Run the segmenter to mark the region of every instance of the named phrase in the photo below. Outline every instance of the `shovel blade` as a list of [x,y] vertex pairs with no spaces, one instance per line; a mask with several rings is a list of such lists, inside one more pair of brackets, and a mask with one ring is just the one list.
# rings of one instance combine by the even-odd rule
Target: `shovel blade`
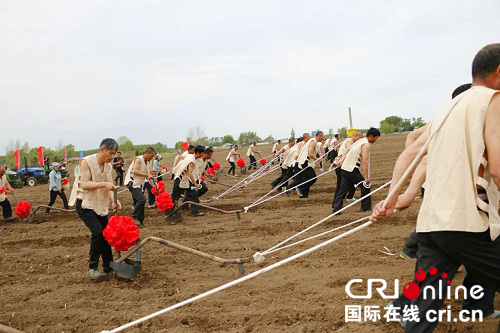
[[139,261],[126,260],[126,262],[116,263],[118,262],[111,262],[110,265],[112,269],[114,269],[115,273],[117,277],[129,280],[134,280],[141,270],[141,262]]

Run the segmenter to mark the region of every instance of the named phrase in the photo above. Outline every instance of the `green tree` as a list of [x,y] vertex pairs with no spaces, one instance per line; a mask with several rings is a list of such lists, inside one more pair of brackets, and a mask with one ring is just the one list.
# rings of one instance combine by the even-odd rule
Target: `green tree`
[[348,132],[347,127],[343,127],[338,129],[338,133],[340,138],[347,138],[348,136]]
[[271,135],[267,135],[269,136],[265,138],[264,141],[267,142],[271,143],[275,141],[274,137],[270,134]]
[[130,140],[128,140],[120,144],[119,148],[120,150],[126,152],[130,152],[134,150],[134,146],[132,141]]
[[415,128],[419,128],[425,125],[426,125],[426,123],[421,116],[417,118],[413,117],[412,120],[412,126]]
[[175,149],[177,150],[181,150],[182,148],[182,146],[184,142],[183,141],[179,141],[175,143]]
[[234,144],[235,142],[235,141],[232,135],[224,135],[224,138],[223,136],[221,143],[222,141],[222,144],[228,143],[230,144]]
[[293,127],[291,130],[291,137],[295,138],[296,136],[295,135],[295,131]]

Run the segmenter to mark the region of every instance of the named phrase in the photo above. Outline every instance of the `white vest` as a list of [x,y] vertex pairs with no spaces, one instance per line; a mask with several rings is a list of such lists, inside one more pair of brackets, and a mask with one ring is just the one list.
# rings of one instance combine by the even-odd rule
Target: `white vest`
[[[97,215],[104,216],[108,215],[109,201],[108,191],[103,188],[95,190],[84,190],[78,187],[78,198],[82,200],[82,208],[93,210]],[[103,172],[100,170],[97,158],[97,154],[93,154],[84,158],[84,159],[89,167],[91,175],[91,180],[94,182],[108,182],[113,183],[112,170],[113,169],[111,163],[105,163]],[[75,182],[74,186],[79,186],[81,174],[79,177],[79,183]]]
[[296,143],[294,146],[288,149],[282,163],[282,167],[286,169],[295,165],[297,156],[298,156],[298,147]]
[[353,144],[350,148],[349,152],[347,154],[341,167],[341,169],[350,172],[352,172],[357,165],[360,161],[361,154],[362,150],[362,146],[365,144],[369,144],[368,140],[366,137],[360,139]]
[[311,144],[312,144],[316,145],[317,141],[313,138],[311,138],[303,145],[298,154],[297,163],[298,161],[299,168],[303,168],[301,167],[305,162],[307,160],[308,160],[309,149]]
[[[488,170],[487,161],[484,157],[485,147],[484,131],[485,115],[492,97],[497,91],[480,86],[475,86],[454,99],[442,112],[438,114],[427,130],[429,134],[436,130],[436,126],[450,109],[453,108],[447,119],[429,143],[427,159],[426,188],[424,197],[417,220],[417,232],[448,231],[483,232],[490,228],[490,234],[492,241],[500,235],[500,218],[498,212],[500,196],[499,191]],[[476,186],[480,186],[487,191],[483,199],[479,197]],[[481,163],[485,170],[483,175],[479,176],[479,170]]]
[[347,148],[346,145],[349,141],[352,145],[353,144],[353,140],[350,138],[346,138],[341,144],[338,150],[338,154],[339,156],[343,156]]
[[190,181],[189,177],[183,177],[183,174],[187,171],[190,164],[193,163],[194,165],[193,175],[196,181],[196,160],[194,154],[188,154],[184,159],[180,161],[176,167],[172,171],[174,175],[174,180],[180,178],[181,180],[180,185],[178,185],[182,188],[188,188],[189,186],[189,181]]
[[254,153],[252,149],[253,146],[251,145],[248,149],[246,154],[248,157],[253,156],[254,156]]
[[[6,172],[0,180],[0,189],[3,188],[6,190],[7,189],[6,185],[8,181],[7,180],[7,174]],[[5,193],[1,193],[0,196],[0,202],[1,202],[5,201],[6,197],[7,197]]]
[[144,160],[144,156],[142,155],[135,158],[131,164],[128,169],[124,182],[127,186],[130,181],[132,181],[132,187],[135,188],[142,188],[145,183],[146,178],[142,176],[134,175],[133,172],[134,166],[136,159],[140,159],[140,164],[139,171],[143,173],[149,173],[149,170],[151,170],[151,163]]
[[206,168],[208,160],[203,160],[203,157],[201,157],[195,160],[195,178],[198,182],[199,179],[201,182],[201,178]]
[[235,158],[233,154],[234,153],[236,153],[236,150],[233,148],[228,154],[226,158],[227,161],[231,162],[235,162]]

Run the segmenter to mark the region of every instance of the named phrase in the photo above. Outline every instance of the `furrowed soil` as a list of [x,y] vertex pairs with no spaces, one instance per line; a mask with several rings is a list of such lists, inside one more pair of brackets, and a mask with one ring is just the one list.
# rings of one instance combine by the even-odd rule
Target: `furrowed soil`
[[[4,229],[0,234],[0,323],[27,332],[97,332],[109,330],[197,295],[237,278],[238,270],[236,265],[221,266],[215,262],[156,243],[147,244],[143,250],[143,270],[132,283],[112,278],[93,284],[88,277],[88,256],[90,233],[75,212],[53,212],[46,217],[41,209],[36,215],[37,224],[20,221],[0,224]],[[407,237],[414,229],[420,202],[419,198],[411,208],[382,223],[372,225],[308,255],[241,284],[170,312],[131,328],[127,332],[403,332],[396,323],[386,323],[383,307],[390,301],[380,298],[375,291],[372,299],[349,299],[344,286],[351,279],[386,279],[390,290],[394,290],[393,279],[400,279],[400,292],[405,283],[411,281],[414,273],[414,262],[399,259],[399,252]],[[158,236],[224,258],[251,257],[257,251],[263,251],[330,214],[336,180],[334,171],[319,178],[307,199],[299,199],[295,192],[289,198],[283,195],[251,209],[238,220],[236,216],[207,211],[204,217],[193,218],[186,211],[183,221],[175,226],[167,224],[162,213],[155,209],[147,209],[145,225],[141,230],[141,237]],[[372,191],[389,181],[397,157],[404,147],[405,135],[383,136],[372,146]],[[227,210],[240,209],[250,204],[270,190],[270,182],[278,176],[278,170],[228,195],[205,204]],[[244,265],[246,275],[303,250],[346,230],[342,230],[267,256],[265,262],[258,264],[253,261]],[[383,318],[375,322],[345,322],[345,305],[380,306]],[[435,332],[495,332],[499,320],[485,320],[481,323],[441,323]],[[365,216],[358,204],[315,228],[298,239],[331,229]],[[48,185],[37,185],[16,190],[17,198],[34,206],[47,204],[49,200]],[[129,191],[118,195],[123,205],[122,215],[130,214],[132,201]],[[208,184],[210,191],[201,199],[208,200],[228,189],[220,184]],[[228,150],[218,150],[214,156],[227,172],[229,166],[225,159]],[[461,308],[461,300],[446,301],[455,318]],[[236,184],[237,178],[219,175],[219,182],[226,184]],[[373,204],[383,199],[389,190],[384,189],[374,195]],[[462,283],[465,273],[460,271],[454,280],[453,287]],[[271,146],[260,147],[263,156],[270,154]],[[170,168],[174,157],[169,157],[161,161]],[[173,181],[165,180],[167,191],[171,190]],[[245,147],[239,150],[248,164]],[[395,256],[383,254],[386,246]],[[63,207],[59,197],[54,207]],[[360,293],[365,293],[366,288],[354,288]],[[495,307],[500,309],[500,302],[497,298]]]

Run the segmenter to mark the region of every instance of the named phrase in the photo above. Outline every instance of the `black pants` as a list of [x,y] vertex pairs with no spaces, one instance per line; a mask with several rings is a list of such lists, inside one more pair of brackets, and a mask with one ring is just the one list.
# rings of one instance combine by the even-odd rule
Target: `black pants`
[[[273,188],[277,186],[282,183],[285,178],[287,173],[287,169],[285,169],[281,168],[281,175],[279,177],[272,181],[271,186]],[[282,186],[286,186],[288,184],[282,184]],[[280,190],[279,188],[278,190]]]
[[205,182],[202,182],[200,183],[202,187],[201,188],[197,190],[198,197],[200,197],[206,193],[208,192],[208,188]]
[[309,166],[307,160],[303,166],[304,171],[301,173],[303,174],[302,179],[305,183],[299,186],[299,190],[300,190],[302,194],[302,198],[307,198],[309,194],[310,188],[317,180],[316,175],[314,168],[315,167]]
[[99,258],[102,256],[103,266],[104,271],[110,271],[110,262],[113,261],[111,247],[105,239],[103,235],[103,231],[106,227],[108,223],[108,216],[103,216],[97,215],[93,210],[81,208],[82,200],[78,199],[76,203],[76,208],[78,216],[79,216],[91,232],[91,240],[89,254],[89,269],[98,269]]
[[[419,285],[421,291],[427,286],[432,286],[439,291],[439,281],[452,280],[460,265],[464,264],[469,276],[464,281],[464,286],[469,287],[475,284],[480,284],[484,289],[484,295],[480,301],[472,301],[464,302],[463,307],[468,309],[472,308],[484,310],[483,315],[487,315],[493,311],[492,306],[494,294],[500,287],[500,237],[491,242],[489,230],[479,233],[449,231],[418,233],[418,239],[417,268],[428,272],[431,267],[437,268],[437,275],[427,274],[427,278],[423,281],[413,281]],[[406,332],[431,332],[437,326],[438,321],[431,323],[426,320],[427,311],[432,310],[438,311],[444,303],[444,299],[439,297],[433,298],[428,296],[425,301],[422,291],[419,296],[411,301],[412,305],[418,306],[420,322],[408,322],[406,326]],[[446,279],[441,278],[442,273],[448,274]]]
[[[51,190],[50,193],[50,201],[48,205],[49,206],[51,207],[54,204],[57,197],[59,195],[63,201],[63,204],[65,209],[69,209],[68,202],[68,201],[64,192],[64,189],[61,189],[61,192],[60,192],[56,190]],[[46,208],[46,213],[48,213],[50,212],[50,208]]]
[[405,254],[411,257],[416,257],[418,250],[418,237],[416,231],[413,231],[408,237],[402,250]]
[[152,192],[153,186],[148,182],[146,182],[144,186],[145,191],[147,191],[148,195],[148,205],[154,205],[156,200],[155,196]]
[[182,189],[179,187],[181,179],[179,178],[178,178],[174,180],[174,183],[171,195],[172,200],[175,202],[179,200],[182,194],[184,194],[184,189]]
[[229,161],[229,162],[231,166],[229,170],[228,169],[228,174],[230,174],[232,172],[233,175],[235,175],[236,165],[234,162]]
[[248,169],[249,170],[251,170],[253,166],[254,169],[256,169],[256,164],[257,162],[255,156],[251,155],[249,156],[250,160],[250,163]]
[[337,150],[333,149],[330,152],[329,150],[328,159],[331,162],[329,163],[333,163],[333,162],[338,155],[338,154]]
[[298,163],[297,163],[291,168],[293,168],[295,176],[292,182],[288,187],[287,185],[287,189],[292,188],[302,183],[303,181],[304,176],[304,172],[301,172],[302,168],[301,170],[298,166]]
[[[341,168],[339,167],[335,169],[337,180],[336,188],[334,196],[332,203],[332,209],[334,206],[336,196],[337,197],[339,190],[341,186],[342,181]],[[352,199],[354,196],[356,188],[354,186],[350,188],[349,189],[346,198],[348,199]]]
[[116,170],[115,168],[116,175],[115,179],[115,183],[119,180],[118,184],[119,186],[123,186],[123,170],[121,168],[117,168]]
[[[351,172],[341,170],[341,177],[342,175],[341,185],[336,197],[335,196],[333,211],[335,212],[343,208],[343,200],[345,199],[350,188],[355,188],[356,184],[360,187],[361,191],[361,195],[364,196],[370,193],[370,188],[365,187],[363,183],[364,179],[357,167]],[[361,209],[362,211],[366,211],[371,209],[371,197],[369,196],[362,200]]]
[[134,188],[131,184],[127,185],[127,186],[133,198],[133,209],[131,215],[131,216],[134,220],[138,220],[141,224],[144,222],[144,218],[146,199],[141,188]]
[[12,210],[11,205],[8,199],[6,197],[5,200],[1,202],[0,203],[1,208],[2,206],[3,217],[4,219],[12,217]]

